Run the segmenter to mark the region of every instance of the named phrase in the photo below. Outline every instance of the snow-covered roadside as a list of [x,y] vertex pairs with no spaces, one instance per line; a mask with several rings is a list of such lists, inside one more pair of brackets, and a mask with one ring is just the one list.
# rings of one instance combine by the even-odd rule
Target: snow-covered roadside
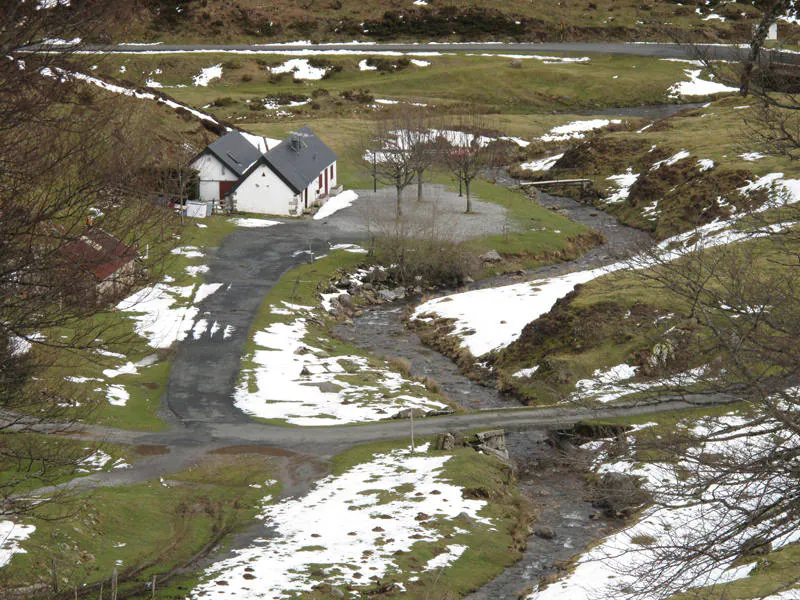
[[[518,338],[525,325],[551,310],[555,303],[573,290],[575,286],[624,268],[646,268],[652,264],[650,257],[643,255],[626,261],[586,271],[576,272],[552,278],[449,295],[426,302],[417,307],[412,318],[423,322],[432,318],[453,319],[454,334],[462,338],[461,346],[469,350],[473,356],[478,357],[492,350],[507,346]],[[692,251],[767,236],[794,225],[787,223],[766,227],[756,232],[741,232],[732,228],[743,215],[726,221],[717,221],[663,241],[657,246],[662,260],[674,260]],[[783,174],[777,173],[766,176],[738,190],[743,193],[755,190],[772,188],[775,194],[760,210],[800,201],[800,180],[783,179]]]
[[[274,534],[268,539],[257,539],[250,547],[235,551],[235,555],[211,566],[206,572],[207,581],[192,590],[191,598],[197,599],[212,593],[217,600],[244,600],[252,598],[289,598],[318,584],[320,570],[327,584],[355,588],[372,585],[375,577],[384,582],[413,580],[426,570],[440,568],[458,560],[466,548],[457,543],[443,544],[442,525],[455,526],[457,534],[469,532],[465,528],[492,528],[492,521],[479,515],[487,502],[463,498],[463,489],[443,479],[443,469],[451,457],[427,455],[427,445],[414,454],[405,449],[376,455],[371,461],[353,467],[341,475],[324,478],[305,497],[263,507],[260,517]],[[434,544],[442,552],[425,565],[404,568],[398,557],[418,544]]]
[[[186,273],[196,281],[186,286],[175,286],[171,277],[167,276],[163,281],[135,292],[117,304],[116,309],[132,322],[135,333],[145,339],[149,347],[155,349],[166,348],[191,336],[196,339],[208,331],[212,334],[227,327],[217,322],[209,323],[199,315],[199,304],[222,287],[222,283],[202,284],[198,278],[209,269],[205,263],[185,266]],[[65,381],[75,384],[91,383],[93,391],[104,395],[111,406],[125,406],[130,398],[130,394],[125,384],[115,380],[118,376],[137,375],[141,369],[146,369],[159,361],[156,354],[149,355],[135,362],[128,360],[125,355],[103,349],[97,352],[103,363],[110,365],[102,370],[101,377],[87,377],[79,374],[67,376]],[[193,245],[174,249],[172,253],[192,259],[201,259],[206,255]]]
[[0,569],[10,562],[14,554],[18,554],[27,553],[19,545],[32,535],[36,528],[32,525],[15,523],[12,521],[6,520],[0,522]]
[[447,406],[428,397],[428,392],[422,384],[407,379],[385,366],[377,366],[363,356],[332,354],[309,343],[308,323],[315,309],[285,303],[272,307],[273,314],[291,317],[287,322],[273,323],[255,334],[254,341],[257,347],[251,359],[253,366],[242,368],[243,380],[237,388],[234,397],[235,405],[248,414],[267,419],[278,419],[299,426],[326,426],[388,419],[403,410],[411,408],[425,412],[446,410]]
[[674,98],[685,96],[708,96],[723,93],[730,93],[739,92],[738,88],[725,85],[717,82],[700,79],[701,69],[688,69],[683,71],[690,81],[675,82],[667,91],[667,95]]
[[[753,458],[775,447],[773,427],[768,424],[742,431],[748,435],[727,436],[728,426],[742,426],[741,418],[732,414],[723,417],[713,418],[701,424],[684,422],[678,428],[710,439],[696,449],[697,460],[686,464],[640,463],[635,456],[635,444],[625,456],[612,459],[602,451],[593,468],[599,474],[614,472],[643,478],[645,487],[660,503],[643,511],[636,523],[605,539],[578,559],[576,568],[563,579],[528,596],[528,600],[588,600],[605,597],[633,598],[633,592],[619,592],[642,583],[641,574],[650,561],[658,560],[658,548],[679,548],[699,537],[725,531],[740,514],[730,506],[748,507],[755,501],[766,507],[787,483],[779,478],[757,481],[749,477],[722,476],[698,498],[681,495],[675,491],[689,488],[696,473],[706,476],[715,473],[703,461],[702,454],[733,456],[740,454]],[[732,561],[715,566],[713,554],[732,550],[737,553],[749,539],[769,531],[772,525],[768,522],[750,528],[723,542],[706,559],[700,556],[689,566],[684,564],[662,565],[661,578],[675,588],[685,590],[715,583],[727,583],[747,577],[753,571],[757,557],[734,566]],[[800,541],[800,530],[773,541],[773,550]],[[792,437],[784,427],[782,435],[784,447],[796,446],[797,436]],[[642,600],[660,597],[654,593],[634,596]],[[664,592],[655,580],[652,589]],[[636,540],[648,540],[644,546]]]
[[575,121],[559,126],[553,127],[548,133],[541,136],[538,139],[545,142],[560,142],[570,140],[585,138],[586,134],[596,130],[601,129],[613,124],[621,124],[621,119],[591,119],[589,120]]
[[313,218],[315,220],[321,220],[331,216],[339,211],[349,207],[358,199],[358,195],[353,190],[348,190],[328,199],[326,202],[315,214]]
[[133,294],[119,303],[116,309],[129,313],[129,317],[135,322],[134,327],[137,334],[147,339],[149,345],[154,348],[167,348],[177,341],[183,341],[195,325],[199,310],[198,305],[206,298],[220,289],[223,283],[204,283],[185,286],[173,286],[166,283],[159,283],[145,288]]

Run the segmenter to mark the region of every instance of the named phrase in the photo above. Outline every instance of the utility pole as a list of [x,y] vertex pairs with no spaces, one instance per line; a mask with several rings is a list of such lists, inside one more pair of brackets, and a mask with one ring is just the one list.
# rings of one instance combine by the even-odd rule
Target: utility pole
[[373,179],[373,192],[376,193],[377,191],[377,181],[376,158],[376,153],[374,150],[372,153]]
[[410,410],[411,435],[411,451],[412,455],[415,451],[414,434],[414,410],[413,406]]

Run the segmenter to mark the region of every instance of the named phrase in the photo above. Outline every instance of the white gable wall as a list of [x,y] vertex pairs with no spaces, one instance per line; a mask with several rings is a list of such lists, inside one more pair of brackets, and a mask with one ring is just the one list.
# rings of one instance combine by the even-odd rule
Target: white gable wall
[[234,204],[237,211],[287,216],[293,216],[303,209],[301,202],[296,201],[294,192],[266,165],[261,164],[238,186],[233,195]]
[[227,167],[217,158],[209,152],[204,152],[191,163],[190,167],[197,170],[199,174],[199,192],[200,200],[207,201],[220,200],[220,182],[225,181],[235,182],[238,178],[234,172]]
[[[321,171],[322,177],[322,181],[321,185],[319,176],[315,177],[309,185],[307,189],[308,193],[308,206],[311,206],[317,199],[321,195],[325,194],[325,172]],[[338,171],[336,161],[326,168],[328,175],[328,191],[332,190],[337,184]],[[331,177],[331,166],[333,166],[333,172]]]

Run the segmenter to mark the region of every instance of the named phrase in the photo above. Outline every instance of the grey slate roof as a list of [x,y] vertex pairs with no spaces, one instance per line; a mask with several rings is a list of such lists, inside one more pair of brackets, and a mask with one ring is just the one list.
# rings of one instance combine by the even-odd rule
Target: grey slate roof
[[297,138],[300,144],[293,145],[292,135],[264,155],[264,162],[296,193],[301,192],[327,167],[337,160],[337,155],[320,139],[306,125],[299,129]]
[[250,166],[262,156],[260,151],[238,131],[231,131],[208,146],[206,150],[216,157],[240,178]]

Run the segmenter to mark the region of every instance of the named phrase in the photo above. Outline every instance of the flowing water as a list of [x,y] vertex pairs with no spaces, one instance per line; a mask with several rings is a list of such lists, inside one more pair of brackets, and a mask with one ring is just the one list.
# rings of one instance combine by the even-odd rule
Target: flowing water
[[[515,600],[536,585],[540,577],[554,573],[559,562],[570,558],[606,532],[609,525],[585,498],[587,492],[582,470],[574,461],[537,436],[519,432],[507,432],[506,441],[512,463],[517,471],[517,487],[531,502],[536,514],[535,526],[544,526],[552,530],[554,537],[546,539],[533,534],[527,539],[527,548],[522,558],[493,580],[469,596],[471,600]],[[349,325],[336,326],[335,333],[341,338],[385,358],[397,357],[409,361],[413,375],[436,380],[444,394],[468,410],[518,406],[517,402],[492,389],[478,384],[461,374],[456,364],[448,358],[422,344],[417,334],[403,326],[403,319],[410,306],[406,301],[368,308]],[[546,266],[527,275],[526,279],[556,276],[569,271],[590,269],[614,262],[649,245],[652,240],[647,233],[621,224],[608,214],[567,198],[541,194],[540,203],[604,234],[608,242],[591,250],[574,261]],[[513,282],[510,277],[500,277],[473,283],[468,288],[491,287]],[[497,182],[504,183],[502,173]]]

